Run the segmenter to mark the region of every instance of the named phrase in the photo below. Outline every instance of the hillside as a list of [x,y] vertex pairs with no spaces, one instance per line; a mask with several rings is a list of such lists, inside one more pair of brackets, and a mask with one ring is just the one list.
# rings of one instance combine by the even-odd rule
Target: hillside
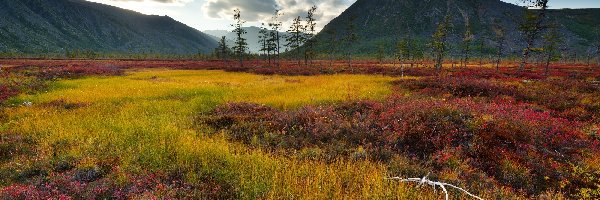
[[152,53],[185,54],[201,52],[210,53],[216,46],[216,41],[199,31],[189,27],[166,16],[151,16],[111,6],[79,0],[0,0],[0,42],[0,52],[14,52],[31,54],[46,53],[59,53],[76,50],[91,50],[97,52],[139,53],[143,52]]
[[[354,17],[359,42],[350,45],[341,43],[338,49],[350,49],[355,53],[374,53],[378,45],[384,45],[388,51],[392,51],[395,43],[398,39],[409,35],[418,40],[424,45],[428,43],[439,21],[449,12],[451,16],[453,26],[450,40],[456,45],[463,37],[465,30],[465,22],[469,21],[475,40],[484,38],[487,47],[496,45],[490,38],[495,37],[493,26],[500,26],[507,30],[507,53],[518,53],[522,48],[521,35],[517,29],[517,19],[521,18],[524,8],[519,6],[503,2],[499,0],[365,0],[359,0],[339,16],[330,22],[316,38],[324,42],[328,37],[325,33],[335,30],[339,39],[345,35],[349,20]],[[566,9],[564,10],[551,10],[550,18],[557,21],[566,41],[570,51],[580,51],[585,50],[584,46],[594,39],[592,27],[600,25],[600,9],[580,9],[574,10]],[[329,48],[321,45],[321,49]]]
[[[258,36],[259,36],[260,29],[259,27],[252,26],[242,28],[248,32],[243,37],[247,39],[248,47],[248,51],[252,53],[259,53],[260,49],[261,49]],[[214,39],[219,40],[222,36],[226,36],[228,46],[234,46],[234,40],[236,37],[235,33],[225,30],[206,30],[205,33],[214,37]],[[282,46],[282,50],[284,49],[283,45],[285,44],[285,36],[288,33],[282,32],[280,34],[281,37],[280,40]]]

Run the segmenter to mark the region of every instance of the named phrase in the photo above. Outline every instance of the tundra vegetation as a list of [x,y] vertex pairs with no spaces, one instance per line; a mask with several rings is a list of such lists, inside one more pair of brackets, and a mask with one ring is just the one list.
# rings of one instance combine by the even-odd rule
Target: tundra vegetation
[[[236,45],[231,51],[222,37],[214,60],[192,59],[140,60],[68,60],[0,59],[0,199],[305,199],[473,199],[460,188],[484,199],[599,199],[600,193],[600,66],[584,62],[569,62],[557,56],[561,41],[559,32],[551,26],[534,34],[534,42],[523,51],[523,60],[502,60],[506,35],[503,27],[496,27],[493,37],[497,42],[486,60],[482,43],[471,39],[469,28],[460,33],[460,67],[452,67],[455,63],[446,59],[453,44],[448,38],[455,26],[448,13],[439,23],[427,46],[416,38],[404,37],[398,41],[390,63],[384,49],[376,59],[352,57],[352,49],[335,49],[336,44],[360,42],[353,19],[348,22],[346,32],[327,31],[327,43],[333,46],[322,53],[324,59],[319,59],[314,38],[315,7],[311,7],[305,24],[302,17],[295,17],[287,41],[291,51],[280,52],[281,13],[277,12],[260,34],[265,55],[247,55],[240,11],[235,12]],[[532,11],[524,20],[527,26],[544,15]],[[541,64],[528,62],[531,52],[543,58]],[[341,51],[341,59],[335,59],[336,51]],[[415,187],[421,184],[429,184],[435,187]],[[479,63],[469,62],[478,57]]]

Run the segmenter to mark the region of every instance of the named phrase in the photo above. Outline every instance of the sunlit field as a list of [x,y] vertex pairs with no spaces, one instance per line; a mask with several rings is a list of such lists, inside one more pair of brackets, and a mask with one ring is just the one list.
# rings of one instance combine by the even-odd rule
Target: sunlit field
[[[252,73],[215,70],[181,70],[187,67],[149,68],[132,66],[108,67],[99,62],[93,66],[31,67],[9,69],[0,82],[0,101],[4,99],[0,123],[0,199],[44,199],[53,198],[80,199],[176,198],[193,199],[444,199],[441,189],[398,181],[391,178],[421,178],[448,183],[461,187],[484,199],[527,199],[594,198],[598,193],[597,183],[600,179],[599,155],[600,95],[597,69],[566,65],[557,67],[546,77],[530,73],[514,74],[508,66],[497,70],[492,66],[460,68],[448,65],[448,74],[432,75],[428,68],[422,66],[406,67],[406,74],[399,73],[396,67],[365,62],[356,69],[340,69],[339,73],[292,67],[267,73],[257,66],[250,67]],[[463,192],[447,187],[451,199],[470,198]],[[307,69],[311,76],[301,76]]]
[[[210,180],[230,186],[235,198],[296,198],[310,196],[317,198],[347,198],[400,197],[419,191],[383,180],[386,168],[380,164],[365,161],[357,162],[338,161],[331,163],[316,161],[302,161],[292,158],[280,158],[226,141],[225,136],[210,134],[194,126],[192,117],[201,112],[206,112],[225,102],[243,101],[270,105],[283,109],[292,109],[309,104],[325,104],[354,99],[381,99],[391,92],[390,82],[395,78],[380,76],[346,75],[299,77],[265,76],[217,71],[145,70],[127,72],[126,76],[110,77],[90,77],[79,79],[59,81],[51,84],[47,91],[32,95],[21,95],[9,102],[33,102],[31,107],[19,106],[6,109],[7,118],[1,127],[5,131],[30,139],[35,143],[30,156],[22,155],[2,164],[2,185],[10,185],[17,174],[25,170],[42,170],[46,173],[51,172],[57,162],[72,164],[78,169],[91,169],[109,166],[117,168],[107,175],[118,178],[127,174],[146,174],[176,170],[182,172],[185,180],[192,183]],[[137,194],[161,196],[159,189],[156,194]]]

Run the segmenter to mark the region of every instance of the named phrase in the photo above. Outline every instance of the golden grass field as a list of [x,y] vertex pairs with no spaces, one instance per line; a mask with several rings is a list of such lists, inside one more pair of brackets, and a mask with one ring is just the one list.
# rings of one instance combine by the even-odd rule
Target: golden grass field
[[[78,161],[77,168],[93,167],[106,160],[114,160],[119,167],[118,172],[110,175],[118,179],[119,174],[174,170],[184,170],[187,182],[208,176],[233,184],[240,199],[294,199],[298,198],[319,199],[358,199],[407,198],[418,197],[425,199],[441,197],[427,189],[418,189],[413,186],[386,180],[386,166],[368,161],[340,161],[329,163],[274,156],[242,145],[228,142],[223,134],[207,134],[193,125],[193,115],[208,111],[220,104],[239,101],[261,103],[284,109],[289,109],[308,104],[321,104],[353,99],[380,99],[391,93],[390,76],[342,75],[300,77],[265,76],[217,71],[199,71],[159,70],[129,71],[126,76],[108,77],[92,77],[70,80],[63,80],[52,83],[48,91],[37,94],[18,96],[13,102],[32,101],[33,107],[22,106],[9,108],[5,111],[9,118],[1,129],[28,136],[39,142],[37,160],[16,159],[6,165],[32,165],[39,161],[69,159]],[[71,106],[52,106],[52,101]]]

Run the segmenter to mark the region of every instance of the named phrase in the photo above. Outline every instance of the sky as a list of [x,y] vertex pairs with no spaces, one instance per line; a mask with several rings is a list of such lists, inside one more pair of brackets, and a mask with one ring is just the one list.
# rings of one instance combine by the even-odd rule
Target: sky
[[[229,30],[234,9],[239,7],[242,12],[242,16],[247,22],[245,26],[258,26],[263,22],[267,22],[273,14],[276,9],[280,9],[283,14],[282,21],[289,21],[296,16],[305,16],[308,8],[313,5],[317,5],[318,9],[316,18],[321,20],[316,23],[319,29],[346,9],[357,0],[87,0],[89,1],[111,5],[139,12],[145,14],[154,15],[169,16],[189,26],[202,31],[207,30]],[[551,0],[551,8],[600,8],[600,0]],[[520,0],[503,0],[503,1],[515,4]]]

